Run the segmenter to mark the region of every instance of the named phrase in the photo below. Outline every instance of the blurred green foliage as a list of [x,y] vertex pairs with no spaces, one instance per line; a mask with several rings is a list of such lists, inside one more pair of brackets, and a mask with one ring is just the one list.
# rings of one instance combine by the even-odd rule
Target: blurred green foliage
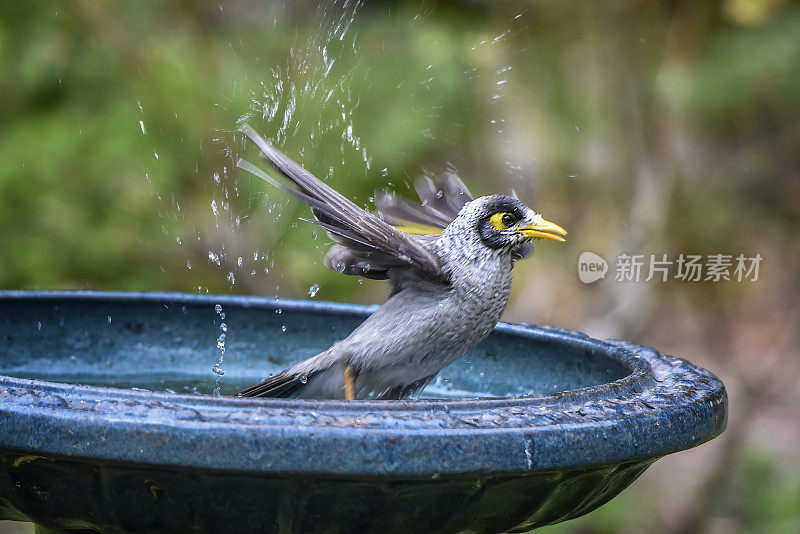
[[[699,335],[704,353],[729,355],[732,332],[781,339],[772,327],[780,317],[794,325],[800,256],[800,119],[800,5],[780,0],[585,3],[581,2],[371,2],[356,9],[325,3],[81,1],[3,2],[0,10],[0,288],[72,288],[230,292],[302,297],[314,282],[321,286],[318,299],[378,302],[386,289],[322,269],[326,239],[295,219],[307,209],[235,169],[237,157],[258,158],[235,132],[238,122],[245,119],[308,168],[366,206],[375,188],[392,187],[408,195],[417,174],[439,172],[452,162],[476,195],[516,189],[522,198],[571,231],[567,246],[543,245],[534,260],[518,266],[510,319],[549,321],[586,330],[597,317],[616,321],[611,333],[647,343],[661,338],[666,350],[681,350],[678,319],[714,328]],[[575,260],[583,249],[602,253],[764,253],[764,282],[757,285],[664,283],[613,305],[618,286],[582,286],[574,275]],[[750,453],[733,457],[729,482],[705,502],[723,531],[798,531],[798,477],[776,483],[780,461]],[[670,523],[648,501],[653,493],[628,492],[589,517],[552,530],[582,532],[633,532]],[[736,367],[723,377],[727,383],[743,374]],[[725,313],[754,310],[746,319]]]
[[[751,224],[732,235],[729,227],[744,216],[760,218],[797,260],[797,240],[791,238],[797,216],[797,111],[800,106],[799,41],[800,11],[794,6],[778,6],[757,26],[732,24],[715,2],[695,7],[627,3],[578,9],[572,4],[443,5],[437,8],[409,3],[368,5],[351,22],[348,10],[303,3],[285,6],[101,2],[6,3],[0,9],[0,56],[3,66],[0,143],[0,221],[8,230],[0,243],[0,287],[54,287],[272,292],[279,281],[268,275],[231,288],[226,276],[238,259],[280,239],[312,251],[309,228],[292,229],[285,235],[286,218],[303,210],[293,203],[279,221],[264,221],[262,197],[275,194],[233,172],[236,122],[249,112],[252,123],[311,168],[366,204],[372,189],[390,184],[408,193],[410,180],[425,169],[436,172],[452,161],[477,193],[515,188],[568,226],[581,228],[587,218],[605,213],[597,233],[581,232],[595,246],[624,223],[641,157],[636,145],[654,151],[653,158],[682,157],[678,146],[661,155],[658,144],[675,135],[671,121],[681,121],[678,144],[702,140],[704,150],[683,155],[690,161],[663,171],[680,175],[666,207],[673,216],[667,249],[744,250],[763,233]],[[300,253],[274,250],[282,270],[297,273],[283,283],[285,295],[297,294],[313,278],[320,278],[327,298],[352,295],[352,282],[318,270],[318,252]],[[210,178],[224,169],[242,189],[230,199],[229,212],[251,220],[225,252],[226,231],[211,227],[210,200],[225,193]],[[257,116],[266,94],[275,95],[278,80],[285,81],[275,121]],[[227,264],[217,272],[206,256],[214,248]],[[342,138],[348,124],[354,128],[361,151]],[[330,34],[339,24],[353,22],[343,39]],[[325,75],[321,49],[335,62]],[[286,125],[280,123],[289,105],[295,107]],[[699,30],[692,19],[714,19]],[[249,265],[236,278],[246,277],[257,265]]]

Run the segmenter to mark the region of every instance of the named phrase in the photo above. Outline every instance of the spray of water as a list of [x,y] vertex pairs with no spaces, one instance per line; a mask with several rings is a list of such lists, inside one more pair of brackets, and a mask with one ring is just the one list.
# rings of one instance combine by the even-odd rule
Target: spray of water
[[215,311],[219,317],[220,323],[219,327],[220,333],[217,339],[216,347],[219,354],[218,359],[212,368],[212,372],[216,375],[215,386],[213,394],[218,396],[221,392],[221,379],[225,372],[222,368],[222,365],[226,349],[226,342],[228,327],[225,321],[226,315],[221,304],[215,304]]
[[[357,36],[349,33],[361,3],[348,1],[329,4],[323,3],[317,8],[316,17],[319,31],[305,41],[293,43],[289,48],[287,56],[267,69],[265,77],[251,93],[251,105],[240,122],[252,122],[278,146],[291,145],[295,147],[304,140],[306,144],[293,149],[293,153],[305,154],[324,136],[338,136],[342,154],[354,155],[363,161],[365,172],[372,162],[352,118],[359,101],[350,91],[352,70],[337,69],[337,64],[345,53],[358,58]],[[208,183],[213,195],[208,204],[214,223],[213,242],[209,235],[203,236],[208,244],[208,265],[218,268],[232,291],[238,282],[257,292],[263,292],[262,284],[269,276],[281,278],[272,272],[274,257],[271,249],[281,244],[273,240],[280,237],[286,224],[293,224],[293,220],[282,215],[290,199],[257,189],[252,190],[249,183],[240,183],[240,176],[226,166],[212,174]],[[247,215],[240,212],[244,204],[248,209],[263,210],[258,216],[260,221],[272,219],[274,226],[267,235],[248,236]],[[236,133],[220,132],[219,140],[233,162],[247,147]],[[212,370],[216,375],[218,393],[228,327],[220,307],[221,330],[217,341],[219,359]],[[319,290],[319,284],[313,284],[308,293],[309,298],[314,298]],[[338,160],[329,167],[329,173],[337,172]],[[246,250],[247,244],[255,244],[258,248]],[[280,332],[287,332],[287,325],[282,325]],[[276,281],[275,294],[277,299],[279,288]]]

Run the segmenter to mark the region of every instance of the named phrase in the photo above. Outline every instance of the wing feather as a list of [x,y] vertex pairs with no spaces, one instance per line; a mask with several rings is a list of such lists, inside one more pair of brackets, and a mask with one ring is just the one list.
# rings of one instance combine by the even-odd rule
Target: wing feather
[[473,196],[451,168],[441,178],[438,183],[425,176],[416,179],[415,188],[420,199],[420,203],[416,204],[400,197],[390,191],[381,191],[376,196],[377,213],[383,219],[395,226],[405,226],[424,225],[436,228],[443,229],[456,217],[465,204],[473,200]]
[[442,269],[438,257],[418,239],[397,229],[381,218],[364,210],[319,179],[271,145],[252,128],[245,124],[239,129],[260,148],[263,156],[268,160],[296,187],[292,187],[275,179],[248,161],[240,159],[237,166],[298,198],[310,206],[315,217],[314,223],[325,229],[334,240],[358,252],[369,254],[379,254],[385,265],[386,258],[394,258],[394,264],[391,268],[402,268],[415,267],[430,278],[441,281],[447,281],[447,276]]

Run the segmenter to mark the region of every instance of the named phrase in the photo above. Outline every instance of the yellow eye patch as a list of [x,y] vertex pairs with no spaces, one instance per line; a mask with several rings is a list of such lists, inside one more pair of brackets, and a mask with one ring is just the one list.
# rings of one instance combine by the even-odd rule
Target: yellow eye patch
[[500,230],[505,230],[511,227],[517,220],[515,216],[508,212],[499,212],[491,215],[489,219],[495,229]]

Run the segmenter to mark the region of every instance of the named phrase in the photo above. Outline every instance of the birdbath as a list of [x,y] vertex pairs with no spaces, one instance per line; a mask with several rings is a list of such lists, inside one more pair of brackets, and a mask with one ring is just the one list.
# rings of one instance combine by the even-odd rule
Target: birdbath
[[579,333],[551,328],[502,324],[477,348],[447,368],[413,401],[353,401],[234,398],[226,395],[321,350],[347,335],[373,309],[365,306],[246,297],[154,293],[4,292],[0,293],[0,519],[33,521],[39,532],[420,532],[519,532],[581,516],[613,498],[661,456],[695,446],[720,434],[726,425],[727,401],[724,386],[713,374],[686,361],[626,342],[596,340]]

